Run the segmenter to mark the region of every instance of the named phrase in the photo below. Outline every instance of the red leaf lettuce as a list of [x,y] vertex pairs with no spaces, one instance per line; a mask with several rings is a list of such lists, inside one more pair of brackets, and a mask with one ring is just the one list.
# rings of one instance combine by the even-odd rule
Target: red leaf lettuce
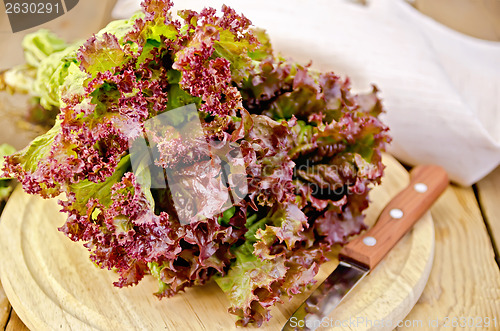
[[[201,285],[214,278],[231,300],[230,312],[238,316],[238,325],[260,324],[270,318],[270,307],[284,298],[301,292],[309,285],[333,245],[343,244],[364,229],[363,211],[368,205],[368,193],[373,184],[379,183],[383,172],[381,153],[389,139],[386,126],[377,118],[383,110],[375,88],[367,95],[352,95],[348,82],[332,73],[319,73],[306,66],[290,63],[274,55],[268,38],[262,30],[252,29],[249,19],[224,6],[220,15],[213,9],[180,12],[180,20],[172,19],[170,0],[147,0],[142,4],[144,13],[127,22],[114,23],[82,44],[71,61],[78,64],[77,73],[66,77],[61,84],[71,87],[70,77],[78,77],[81,87],[61,89],[60,110],[55,126],[24,149],[6,158],[4,171],[19,180],[27,192],[51,198],[63,193],[68,198],[59,202],[69,218],[61,229],[71,240],[84,242],[98,267],[116,270],[121,277],[114,285],[121,287],[136,284],[148,273],[159,281],[158,297],[171,296],[191,286]],[[163,172],[154,172],[148,166],[140,165],[141,171],[133,171],[129,143],[144,138],[145,122],[158,115],[188,104],[196,105],[207,142],[215,143],[210,153],[197,141],[182,141],[174,127],[147,136],[158,148],[159,157],[154,160],[155,166],[167,169],[183,164],[180,174],[194,189],[188,195],[198,202],[195,211],[212,210],[224,202],[208,198],[203,192],[215,192],[227,199],[227,182],[210,164],[226,162],[229,167],[244,166],[249,191],[229,209],[205,218],[197,218],[186,224],[179,221],[179,215],[192,209],[178,211],[174,207],[171,187],[157,188],[153,183],[164,178]],[[234,150],[240,150],[243,162],[234,157]]]

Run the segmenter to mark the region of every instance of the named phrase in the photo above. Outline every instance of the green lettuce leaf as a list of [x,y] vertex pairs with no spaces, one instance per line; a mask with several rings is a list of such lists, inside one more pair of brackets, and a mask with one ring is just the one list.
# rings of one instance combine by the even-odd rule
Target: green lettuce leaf
[[49,155],[55,136],[59,133],[61,128],[60,121],[57,121],[53,128],[44,134],[36,138],[27,146],[23,149],[17,152],[12,154],[9,158],[10,162],[14,162],[20,166],[25,172],[32,172],[36,171],[39,161],[45,158]]
[[[226,294],[230,301],[231,305],[229,311],[239,317],[237,324],[241,326],[251,323],[255,323],[260,326],[263,320],[271,318],[267,308],[274,303],[274,299],[270,301],[266,300],[266,292],[273,292],[274,288],[278,287],[284,279],[288,268],[285,265],[285,257],[279,257],[273,260],[263,260],[254,255],[252,246],[246,243],[234,251],[237,260],[231,264],[231,268],[224,277],[215,277],[215,280],[219,286]],[[248,316],[251,308],[252,316]]]
[[69,190],[75,194],[75,199],[72,205],[72,207],[83,213],[87,213],[87,204],[90,198],[97,199],[102,205],[107,206],[111,205],[112,201],[110,196],[111,188],[114,184],[120,182],[123,175],[130,167],[130,155],[126,155],[121,159],[116,168],[114,173],[103,182],[97,183],[88,180],[84,180],[69,186]]
[[40,98],[40,103],[45,109],[59,108],[61,105],[61,93],[60,89],[67,81],[66,90],[71,86],[82,86],[82,72],[77,68],[76,52],[80,44],[74,44],[61,51],[56,52],[45,58],[38,66],[34,83],[30,93],[31,94]]
[[120,66],[126,63],[130,59],[130,55],[128,55],[119,43],[117,38],[113,35],[105,32],[102,36],[98,37],[95,36],[86,41],[80,49],[78,56],[78,60],[80,61],[80,68],[88,73],[94,78],[98,73],[107,71]]
[[16,149],[12,146],[8,144],[5,143],[0,145],[0,169],[2,169],[4,165],[4,157],[12,154],[16,152]]
[[[0,201],[4,201],[9,197],[12,190],[11,181],[7,178],[0,177]],[[13,146],[3,143],[5,144],[0,145],[0,169],[2,169],[4,164],[4,157],[13,154],[16,150]]]
[[38,67],[42,61],[52,54],[63,50],[68,46],[66,42],[53,33],[45,29],[41,29],[36,32],[28,34],[23,38],[22,45],[23,46],[25,59],[28,64],[34,67]]

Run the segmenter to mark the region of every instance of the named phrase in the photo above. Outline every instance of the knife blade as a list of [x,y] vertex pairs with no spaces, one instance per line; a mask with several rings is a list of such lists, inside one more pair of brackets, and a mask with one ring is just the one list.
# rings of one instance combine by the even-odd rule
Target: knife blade
[[397,243],[413,226],[432,205],[447,187],[449,182],[447,174],[444,169],[436,165],[422,165],[414,168],[411,172],[409,185],[395,196],[385,207],[380,214],[374,226],[363,234],[349,242],[339,253],[339,265],[296,311],[288,320],[282,330],[286,331],[293,330],[314,330],[323,325],[325,320],[346,295],[369,274]]

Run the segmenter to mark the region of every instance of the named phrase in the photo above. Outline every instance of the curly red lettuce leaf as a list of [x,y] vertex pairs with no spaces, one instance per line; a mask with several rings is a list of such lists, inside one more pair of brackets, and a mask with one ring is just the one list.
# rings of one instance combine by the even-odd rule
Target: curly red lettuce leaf
[[251,118],[251,129],[244,139],[241,144],[244,158],[247,165],[246,171],[248,176],[248,181],[249,187],[248,194],[250,205],[254,210],[258,209],[256,204],[264,206],[271,206],[275,203],[285,203],[294,199],[294,190],[292,182],[294,164],[288,155],[288,151],[294,138],[290,129],[295,124],[293,120],[288,122],[284,121],[279,123],[266,116],[261,115],[257,116],[253,115]]
[[222,11],[223,15],[219,17],[213,8],[207,8],[198,13],[191,11],[185,11],[181,13],[185,23],[182,37],[183,47],[175,56],[173,68],[180,71],[182,75],[180,86],[194,96],[203,98],[200,109],[213,115],[234,115],[236,110],[241,109],[241,96],[238,90],[232,83],[240,81],[247,76],[252,67],[252,61],[248,53],[256,49],[258,45],[257,41],[249,29],[251,22],[246,18],[235,13],[233,9],[223,5]]
[[94,36],[86,41],[80,49],[78,53],[78,59],[80,63],[80,69],[95,77],[96,73],[108,71],[116,67],[120,66],[127,61],[129,56],[119,43],[117,38],[113,35],[105,32],[100,38]]

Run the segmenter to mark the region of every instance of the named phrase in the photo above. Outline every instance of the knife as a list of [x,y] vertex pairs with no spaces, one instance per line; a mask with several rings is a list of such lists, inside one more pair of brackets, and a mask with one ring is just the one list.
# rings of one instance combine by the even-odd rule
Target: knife
[[410,184],[393,198],[382,211],[377,221],[373,227],[344,246],[339,254],[339,265],[296,311],[283,327],[282,331],[295,330],[314,330],[321,326],[323,319],[329,315],[342,300],[385,256],[422,216],[447,187],[449,182],[447,174],[444,169],[436,165],[424,165],[415,167],[411,172]]

